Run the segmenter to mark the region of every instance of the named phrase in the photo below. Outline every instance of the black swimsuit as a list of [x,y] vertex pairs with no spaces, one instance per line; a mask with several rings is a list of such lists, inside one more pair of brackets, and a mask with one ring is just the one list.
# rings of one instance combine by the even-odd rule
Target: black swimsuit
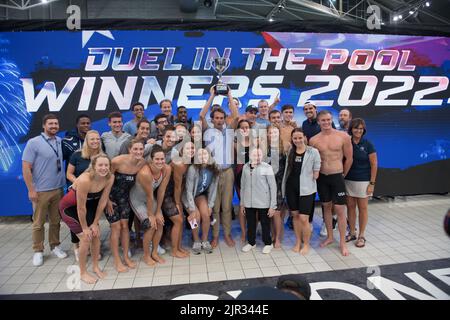
[[131,210],[129,199],[129,193],[131,189],[134,185],[136,180],[136,174],[126,174],[115,172],[115,179],[110,194],[110,199],[116,204],[114,207],[114,211],[112,215],[105,213],[107,219],[110,223],[114,223],[123,220],[128,220]]

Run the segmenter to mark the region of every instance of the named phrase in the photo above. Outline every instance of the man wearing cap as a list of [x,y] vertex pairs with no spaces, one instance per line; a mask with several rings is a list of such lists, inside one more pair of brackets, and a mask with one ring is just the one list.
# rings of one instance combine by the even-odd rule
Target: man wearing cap
[[248,105],[245,110],[245,114],[240,118],[247,120],[249,123],[252,129],[266,128],[267,127],[262,124],[257,123],[258,108],[254,105]]
[[[308,144],[309,144],[309,140],[314,136],[321,132],[320,126],[317,121],[317,109],[316,105],[311,102],[306,102],[303,108],[304,113],[306,117],[306,119],[302,124],[302,129],[304,133],[308,140]],[[337,129],[336,128],[333,121],[332,124],[333,129]]]

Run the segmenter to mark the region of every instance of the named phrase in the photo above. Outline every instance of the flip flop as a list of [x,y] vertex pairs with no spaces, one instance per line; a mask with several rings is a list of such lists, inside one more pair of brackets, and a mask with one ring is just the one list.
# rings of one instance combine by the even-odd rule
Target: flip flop
[[366,239],[363,237],[359,237],[356,243],[355,244],[356,247],[361,248],[365,246]]
[[356,236],[357,235],[353,235],[349,234],[345,237],[345,241],[348,242],[353,241],[357,239]]

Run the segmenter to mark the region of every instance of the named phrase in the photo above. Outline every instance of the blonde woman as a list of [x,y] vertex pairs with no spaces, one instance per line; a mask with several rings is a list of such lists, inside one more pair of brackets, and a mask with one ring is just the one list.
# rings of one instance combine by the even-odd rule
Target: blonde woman
[[81,149],[73,153],[70,158],[69,163],[67,168],[67,172],[66,176],[67,180],[73,183],[77,177],[78,177],[89,167],[92,157],[98,154],[102,153],[101,145],[101,141],[100,134],[95,130],[91,130],[86,133],[85,139],[83,145]]
[[[70,158],[67,168],[66,178],[71,185],[75,180],[89,167],[92,157],[101,153],[102,153],[100,135],[96,130],[90,130],[86,133],[84,142],[81,149],[74,152]],[[73,245],[74,254],[77,261],[79,261],[79,239],[75,233],[71,232],[71,241]]]
[[90,248],[93,261],[93,270],[98,278],[102,279],[107,275],[101,271],[98,264],[100,248],[100,238],[99,219],[107,204],[110,191],[114,181],[114,176],[110,173],[111,163],[108,157],[104,154],[100,154],[92,157],[89,168],[76,179],[65,196],[60,201],[59,208],[62,219],[73,233],[80,239],[81,243],[79,251],[79,263],[81,280],[89,284],[95,283],[97,279],[96,277],[87,272],[87,261],[88,249]]

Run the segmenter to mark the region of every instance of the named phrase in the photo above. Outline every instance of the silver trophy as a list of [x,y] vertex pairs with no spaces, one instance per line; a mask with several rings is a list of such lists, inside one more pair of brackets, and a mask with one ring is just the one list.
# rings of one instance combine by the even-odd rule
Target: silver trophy
[[218,76],[218,82],[215,87],[216,94],[221,95],[227,95],[228,93],[228,86],[221,81],[222,75],[228,68],[230,65],[230,59],[228,58],[214,58],[211,62],[212,65],[215,71],[217,72]]

